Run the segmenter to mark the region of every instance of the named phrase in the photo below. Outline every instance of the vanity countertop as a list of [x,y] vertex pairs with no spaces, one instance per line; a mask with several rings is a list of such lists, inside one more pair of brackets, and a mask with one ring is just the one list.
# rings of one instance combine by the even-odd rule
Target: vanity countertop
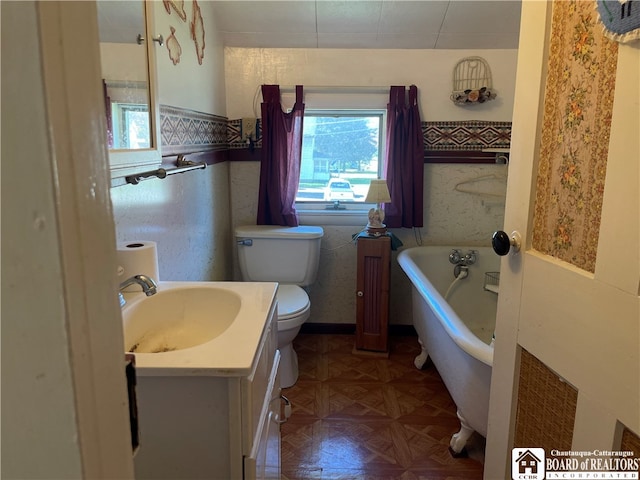
[[[267,282],[181,282],[166,281],[158,283],[158,293],[148,298],[142,292],[125,293],[126,304],[122,310],[123,325],[125,332],[134,320],[133,314],[141,302],[152,301],[155,297],[172,290],[182,290],[207,288],[227,290],[240,297],[240,307],[231,324],[213,339],[195,346],[157,353],[146,353],[134,352],[137,376],[245,376],[250,374],[258,353],[263,333],[270,320],[275,317],[277,283]],[[212,311],[211,315],[216,315],[216,311]]]

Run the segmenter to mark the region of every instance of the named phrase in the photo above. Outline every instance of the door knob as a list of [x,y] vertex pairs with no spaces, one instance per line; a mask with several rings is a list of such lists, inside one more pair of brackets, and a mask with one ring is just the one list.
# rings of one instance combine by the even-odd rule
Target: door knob
[[510,237],[506,232],[498,230],[494,233],[492,237],[492,246],[496,254],[503,256],[510,252],[512,246],[514,253],[519,253],[521,246],[521,236],[518,231],[513,231]]

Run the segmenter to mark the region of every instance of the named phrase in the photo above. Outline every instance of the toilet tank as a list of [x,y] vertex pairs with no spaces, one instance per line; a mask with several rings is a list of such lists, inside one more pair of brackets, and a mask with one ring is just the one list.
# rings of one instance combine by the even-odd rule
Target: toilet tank
[[323,228],[315,226],[288,227],[265,225],[238,226],[235,230],[240,270],[244,281],[275,281],[285,284],[293,284],[302,286],[309,285],[315,281],[318,268],[321,239],[323,235]]

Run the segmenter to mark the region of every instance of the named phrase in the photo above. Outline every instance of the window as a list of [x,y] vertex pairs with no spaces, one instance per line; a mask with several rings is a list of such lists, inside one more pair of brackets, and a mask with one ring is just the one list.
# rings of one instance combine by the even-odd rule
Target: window
[[306,108],[305,112],[302,156],[299,187],[296,198],[296,208],[302,214],[311,212],[330,214],[365,214],[372,205],[364,203],[370,181],[381,177],[386,110],[323,110]]
[[112,115],[114,138],[114,149],[131,149],[150,148],[150,130],[149,109],[147,104],[131,104],[112,102]]

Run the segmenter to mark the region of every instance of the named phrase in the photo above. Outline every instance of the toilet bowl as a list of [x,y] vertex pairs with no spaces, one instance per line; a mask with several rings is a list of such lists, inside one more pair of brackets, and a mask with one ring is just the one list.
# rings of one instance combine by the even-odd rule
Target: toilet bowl
[[277,325],[278,329],[278,348],[281,354],[280,382],[281,388],[287,388],[295,384],[299,375],[298,361],[296,352],[293,348],[292,342],[298,334],[303,323],[309,318],[310,312],[310,302],[307,294],[301,287],[294,285],[279,285],[277,297],[278,301]]

